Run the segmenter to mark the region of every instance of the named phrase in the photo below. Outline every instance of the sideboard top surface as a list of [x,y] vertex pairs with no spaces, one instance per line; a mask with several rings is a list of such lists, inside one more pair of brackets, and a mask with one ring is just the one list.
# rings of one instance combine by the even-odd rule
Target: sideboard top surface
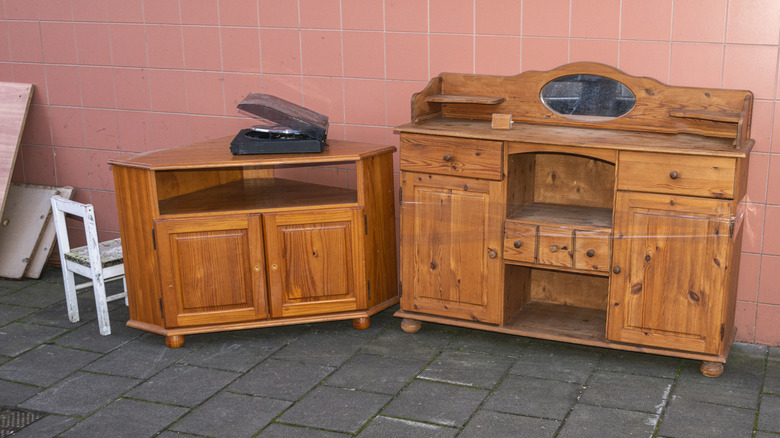
[[228,148],[233,137],[231,136],[206,141],[190,145],[149,152],[141,154],[124,156],[110,160],[108,164],[152,170],[173,170],[207,168],[221,168],[255,166],[268,166],[280,164],[309,164],[357,161],[375,156],[394,152],[396,147],[336,140],[329,140],[323,152],[310,154],[233,155]]
[[509,130],[492,129],[490,120],[481,120],[441,117],[417,123],[411,123],[395,127],[396,131],[404,133],[425,134],[451,136],[502,141],[621,150],[639,150],[643,151],[745,158],[754,144],[753,140],[746,141],[738,148],[734,146],[732,139],[689,134],[675,134],[575,127],[567,126],[543,125],[528,123],[514,123]]

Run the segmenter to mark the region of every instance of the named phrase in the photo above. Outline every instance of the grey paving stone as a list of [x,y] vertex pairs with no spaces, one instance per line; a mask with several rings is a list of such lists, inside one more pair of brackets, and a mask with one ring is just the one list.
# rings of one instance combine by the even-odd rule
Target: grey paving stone
[[367,341],[358,337],[340,334],[322,335],[315,333],[307,333],[289,344],[275,353],[272,357],[276,359],[289,360],[296,360],[328,366],[338,366],[345,362],[365,345]]
[[341,432],[356,433],[390,400],[392,396],[325,386],[321,386],[316,388],[279,417],[278,422],[294,424]]
[[193,407],[201,403],[240,376],[238,373],[184,365],[175,365],[165,369],[127,393],[126,397],[182,406]]
[[780,395],[780,359],[775,358],[770,355],[769,361],[767,360],[764,380],[763,391],[765,393],[777,394]]
[[47,415],[28,426],[13,434],[13,438],[35,438],[54,437],[71,427],[80,420],[75,417],[55,415]]
[[10,406],[14,406],[26,400],[39,392],[40,388],[33,386],[0,380],[0,405]]
[[780,433],[780,397],[768,395],[763,395],[761,402],[761,407],[758,420],[758,429],[764,431],[778,433]]
[[518,336],[479,330],[471,330],[460,334],[451,341],[448,347],[450,349],[479,352],[501,356],[516,357],[522,356],[526,347],[530,344],[529,338]]
[[292,437],[299,438],[346,438],[354,435],[349,434],[327,431],[298,426],[293,426],[273,423],[266,427],[257,437],[270,438],[288,438]]
[[504,375],[514,362],[513,358],[495,356],[482,353],[446,350],[432,361],[420,375],[421,379],[489,389],[493,388]]
[[192,352],[188,347],[174,348],[169,348],[161,344],[147,342],[141,337],[122,346],[99,359],[85,368],[85,370],[103,373],[144,379],[148,378]]
[[285,400],[295,401],[304,395],[323,379],[333,372],[335,368],[325,366],[294,361],[286,361],[269,359],[264,362],[241,377],[227,388],[228,391],[245,394],[270,397]]
[[685,396],[673,395],[662,419],[659,434],[664,436],[679,437],[705,436],[710,437],[751,437],[755,418],[755,410],[712,404],[693,400]]
[[80,372],[76,372],[44,391],[26,401],[19,406],[23,408],[57,414],[86,416],[107,404],[138,384],[138,380],[122,377]]
[[425,366],[426,362],[419,360],[402,359],[359,353],[348,362],[343,365],[331,376],[327,379],[326,385],[389,394],[395,394],[410,382]]
[[221,392],[191,412],[170,428],[171,430],[215,437],[250,437],[254,435],[289,406],[290,402],[265,398]]
[[682,378],[677,381],[672,394],[684,394],[686,398],[697,401],[751,409],[757,409],[760,395],[760,388],[752,385],[741,386],[727,385],[722,385],[715,379],[708,378],[704,382],[700,379]]
[[38,309],[33,308],[18,306],[8,305],[4,304],[0,304],[0,326],[4,325],[17,320],[36,311]]
[[22,280],[6,279],[0,278],[0,288],[4,289],[9,292],[13,292],[27,287],[36,282],[36,280],[32,279],[20,279]]
[[396,397],[381,414],[387,416],[438,424],[442,425],[459,427],[463,425],[482,402],[488,394],[487,390],[420,380],[415,380]]
[[555,420],[543,419],[481,410],[476,413],[458,437],[465,438],[494,437],[534,437],[538,438],[549,437],[553,437],[560,426],[562,422]]
[[665,378],[625,374],[605,371],[596,371],[589,381],[580,398],[580,402],[598,406],[659,414],[668,401],[674,380]]
[[393,437],[416,438],[442,438],[453,437],[459,432],[457,428],[443,426],[395,418],[381,416],[377,416],[357,435],[362,438],[378,438]]
[[98,437],[127,438],[150,437],[155,435],[187,412],[185,408],[176,407],[125,399],[120,399],[111,404],[66,432],[61,436],[65,438]]
[[387,317],[382,318],[381,313],[371,317],[371,323],[369,328],[361,330],[354,329],[352,319],[346,320],[315,323],[311,326],[313,333],[326,334],[341,334],[350,335],[367,339],[376,337],[385,330],[391,324],[391,320]]
[[166,430],[155,437],[158,438],[197,438],[201,436],[187,433]]
[[[557,436],[561,438],[579,438],[628,437],[651,437],[658,421],[658,415],[603,407],[591,406],[584,404],[578,404],[573,409]],[[706,435],[685,435],[689,436],[708,436]]]
[[312,324],[298,324],[294,325],[269,327],[254,329],[231,331],[232,335],[245,338],[262,340],[270,345],[281,347],[304,335],[312,332]]
[[44,308],[60,301],[65,301],[65,293],[62,284],[57,285],[41,281],[32,281],[28,286],[6,295],[0,296],[0,302],[7,304],[30,307],[40,308]]
[[519,358],[509,372],[513,374],[572,382],[584,383],[592,373],[598,363],[601,353],[594,349],[583,349],[579,347],[560,344],[531,343],[526,349],[524,354]]
[[97,359],[99,355],[95,353],[70,349],[49,345],[41,345],[41,346],[1,365],[0,366],[0,378],[23,383],[27,383],[39,386],[48,386]]
[[[677,385],[687,389],[695,389],[699,391],[710,392],[714,397],[718,390],[724,394],[731,393],[740,396],[739,401],[752,407],[756,402],[746,402],[752,397],[750,394],[758,395],[761,389],[763,377],[764,360],[758,358],[742,363],[736,361],[732,364],[727,363],[721,376],[713,378],[703,376],[700,371],[701,361],[684,360]],[[719,396],[720,401],[725,401],[725,397]],[[729,405],[733,403],[728,401],[724,404]]]
[[239,372],[245,372],[252,368],[282,347],[260,339],[253,339],[227,335],[199,340],[195,342],[187,342],[189,347],[195,349],[193,353],[181,360],[185,363],[207,367]]
[[96,320],[96,308],[93,296],[87,296],[80,293],[77,297],[80,319],[78,322],[72,323],[69,321],[66,302],[63,300],[38,311],[23,318],[24,322],[39,324],[72,329]]
[[126,326],[126,321],[114,319],[110,314],[111,335],[105,336],[100,335],[98,323],[94,322],[82,325],[55,340],[55,344],[73,348],[104,353],[109,352],[141,336],[144,332]]
[[484,409],[533,417],[563,420],[576,401],[582,388],[581,384],[513,375],[506,377],[485,402]]
[[58,328],[24,323],[13,322],[0,328],[0,354],[7,356],[14,357],[66,332],[66,330]]
[[599,363],[597,369],[601,370],[656,377],[671,378],[675,378],[678,372],[682,360],[678,358],[649,354],[616,350],[608,350]]
[[418,332],[413,334],[405,333],[399,328],[392,328],[388,329],[366,346],[362,352],[389,357],[429,361],[440,353],[454,337],[454,333],[435,329],[435,324],[424,324],[422,329]]

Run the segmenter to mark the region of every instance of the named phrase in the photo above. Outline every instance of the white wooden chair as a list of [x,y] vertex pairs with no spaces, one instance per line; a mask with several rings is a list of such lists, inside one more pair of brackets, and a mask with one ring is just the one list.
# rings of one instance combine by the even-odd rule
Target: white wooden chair
[[[120,238],[99,243],[93,205],[83,204],[54,195],[51,200],[64,282],[69,321],[79,322],[79,314],[76,291],[92,285],[94,291],[100,334],[107,335],[111,333],[107,303],[124,297],[127,305],[123,258]],[[86,234],[87,246],[76,248],[70,247],[65,217],[66,214],[82,217]],[[106,297],[105,282],[122,278],[124,292]],[[88,278],[90,281],[76,285],[74,273]]]

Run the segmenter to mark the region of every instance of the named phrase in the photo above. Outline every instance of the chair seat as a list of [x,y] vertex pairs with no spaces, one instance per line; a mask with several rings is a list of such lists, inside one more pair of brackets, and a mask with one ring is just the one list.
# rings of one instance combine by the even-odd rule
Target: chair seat
[[[101,257],[101,263],[103,268],[119,265],[123,263],[123,257],[121,243],[121,237],[116,239],[100,242],[99,246]],[[87,246],[75,248],[64,254],[65,259],[86,267],[90,267],[88,251]]]

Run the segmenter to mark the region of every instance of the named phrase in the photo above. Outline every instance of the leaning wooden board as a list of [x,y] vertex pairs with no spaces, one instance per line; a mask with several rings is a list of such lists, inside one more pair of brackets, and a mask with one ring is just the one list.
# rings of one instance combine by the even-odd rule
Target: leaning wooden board
[[33,84],[8,83],[0,82],[0,217],[2,215],[14,165],[32,94]]
[[51,213],[50,197],[57,195],[68,198],[72,196],[73,188],[69,187],[60,188],[48,186],[16,184],[10,186],[6,200],[6,210],[0,228],[0,277],[4,278],[19,279],[24,276],[38,278],[53,245],[55,236],[53,224],[50,219]]

